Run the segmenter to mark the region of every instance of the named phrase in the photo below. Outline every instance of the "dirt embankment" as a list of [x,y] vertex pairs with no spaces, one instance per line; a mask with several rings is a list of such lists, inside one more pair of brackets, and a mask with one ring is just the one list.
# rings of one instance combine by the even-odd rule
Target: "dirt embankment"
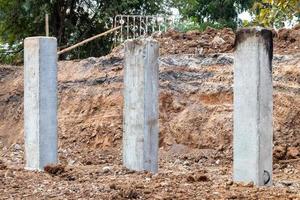
[[0,146],[2,150],[0,156],[0,193],[7,197],[12,193],[17,197],[26,197],[36,186],[41,189],[34,191],[35,197],[57,197],[65,195],[71,198],[85,197],[106,199],[114,197],[116,199],[128,198],[173,199],[194,199],[200,196],[204,198],[270,198],[298,198],[300,189],[299,174],[300,166],[290,163],[286,165],[285,160],[300,158],[300,72],[299,29],[279,32],[275,38],[275,53],[280,54],[274,57],[273,75],[274,85],[274,158],[275,188],[262,190],[249,185],[238,185],[231,182],[233,109],[233,62],[232,47],[234,40],[234,33],[229,28],[219,31],[209,29],[202,33],[197,32],[181,33],[171,31],[155,37],[161,43],[160,72],[160,99],[159,103],[160,115],[160,174],[154,176],[149,174],[131,172],[121,168],[121,150],[123,102],[123,52],[121,48],[115,49],[112,54],[105,57],[73,61],[59,62],[58,79],[58,89],[59,157],[61,164],[68,166],[50,177],[44,174],[30,173],[22,170],[23,162],[23,71],[21,67],[0,66]]
[[[230,149],[232,140],[232,95],[233,73],[231,64],[233,59],[231,55],[216,55],[203,57],[183,56],[163,56],[160,60],[160,128],[161,132],[160,145],[166,147],[175,144],[183,144],[195,148]],[[83,147],[100,148],[116,147],[120,145],[122,134],[122,111],[123,107],[122,86],[122,60],[115,57],[93,58],[78,61],[59,62],[59,108],[58,112],[60,144],[64,146],[71,146],[75,144]],[[300,141],[298,136],[300,128],[299,113],[299,95],[300,73],[298,56],[281,56],[276,58],[274,69],[274,126],[275,144],[285,151],[279,157],[283,159],[300,156],[299,152],[292,157],[288,152],[288,148],[299,148]],[[3,145],[22,142],[23,136],[23,73],[20,68],[8,67],[1,67],[2,78],[0,102],[1,120],[0,132]]]
[[[161,46],[161,55],[172,54],[192,54],[205,55],[213,53],[224,53],[233,52],[235,39],[235,34],[233,30],[229,28],[225,28],[221,30],[214,29],[208,27],[204,32],[194,31],[190,31],[186,33],[181,33],[171,30],[161,35],[155,35],[155,38],[160,42]],[[273,30],[274,42],[274,54],[294,54],[300,52],[300,24],[292,29],[281,29],[277,31],[277,32]]]

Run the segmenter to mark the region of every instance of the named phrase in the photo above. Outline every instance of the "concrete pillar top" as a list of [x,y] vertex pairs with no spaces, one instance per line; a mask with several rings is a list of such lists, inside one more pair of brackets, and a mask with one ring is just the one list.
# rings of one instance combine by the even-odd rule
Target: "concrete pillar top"
[[267,37],[267,38],[271,37],[272,39],[273,34],[271,29],[260,27],[249,27],[247,28],[239,28],[236,33],[236,37],[239,39],[243,39],[244,37],[259,36]]
[[235,50],[238,48],[240,44],[251,38],[259,38],[260,42],[264,45],[267,52],[269,56],[269,61],[271,62],[273,58],[273,33],[271,29],[260,27],[250,27],[248,28],[242,28],[238,29],[236,33],[235,44],[234,43]]
[[56,37],[52,37],[40,36],[35,36],[31,37],[27,37],[25,40],[25,41],[32,40],[38,40],[36,39],[45,40],[53,40],[57,41],[57,38]]
[[154,43],[158,42],[158,41],[151,37],[146,37],[148,38],[143,38],[129,39],[125,41],[125,43],[132,42],[136,43],[137,44],[143,44],[149,42],[154,42]]
[[125,41],[125,44],[126,50],[130,51],[128,52],[133,52],[135,49],[135,47],[139,46],[139,48],[145,46],[150,43],[151,47],[152,45],[154,46],[159,45],[158,41],[152,38],[143,38],[139,39],[130,39]]

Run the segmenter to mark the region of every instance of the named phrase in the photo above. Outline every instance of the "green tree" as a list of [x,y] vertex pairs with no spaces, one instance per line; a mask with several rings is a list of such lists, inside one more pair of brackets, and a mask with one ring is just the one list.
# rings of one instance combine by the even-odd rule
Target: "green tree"
[[[118,14],[156,14],[163,11],[163,1],[159,0],[8,0],[0,0],[0,44],[8,44],[12,55],[22,54],[23,40],[30,36],[45,35],[45,14],[48,13],[50,21],[50,35],[57,37],[59,47],[65,47],[101,32],[103,32],[111,26],[111,19]],[[89,56],[100,56],[107,53],[111,49],[112,43],[112,35],[99,39],[75,50],[64,56],[68,56],[68,58],[81,58]],[[1,53],[0,59],[9,55]]]
[[252,9],[252,13],[255,15],[254,24],[267,27],[273,27],[280,28],[284,26],[284,22],[290,22],[295,19],[300,20],[300,1],[298,0],[258,0],[254,5]]
[[183,16],[187,18],[191,18],[195,21],[202,24],[206,22],[234,28],[236,27],[238,22],[237,18],[239,13],[249,8],[253,5],[253,0],[173,0],[174,4],[173,5],[178,8],[180,12]]

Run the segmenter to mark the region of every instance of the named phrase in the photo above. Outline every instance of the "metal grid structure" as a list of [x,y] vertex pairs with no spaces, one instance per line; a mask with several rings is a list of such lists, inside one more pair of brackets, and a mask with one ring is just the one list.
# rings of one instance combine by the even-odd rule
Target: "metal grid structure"
[[174,17],[170,16],[155,16],[133,15],[118,15],[114,18],[114,22],[113,26],[114,28],[120,26],[121,26],[120,30],[119,31],[115,33],[115,42],[122,42],[127,39],[133,39],[141,37],[148,36],[155,32],[163,32],[174,25],[175,21]]

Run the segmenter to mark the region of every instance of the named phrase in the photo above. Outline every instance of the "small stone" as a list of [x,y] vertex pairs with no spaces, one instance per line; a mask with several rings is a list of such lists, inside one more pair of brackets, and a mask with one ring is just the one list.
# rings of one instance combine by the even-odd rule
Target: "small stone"
[[144,194],[151,194],[151,190],[144,190]]
[[75,160],[69,160],[68,163],[68,165],[73,165],[75,162]]
[[251,181],[252,182],[244,183],[241,185],[244,187],[254,187],[254,183]]
[[109,185],[110,189],[115,190],[117,189],[116,185],[117,184],[113,183]]
[[233,181],[231,180],[229,181],[228,182],[227,180],[226,185],[230,186],[233,185]]
[[293,183],[294,182],[286,181],[282,181],[281,183],[285,186],[291,186]]
[[138,189],[144,189],[145,188],[143,184],[137,184],[135,187]]
[[0,170],[4,170],[7,169],[7,166],[3,163],[4,162],[0,160]]
[[187,161],[184,161],[183,165],[188,166],[190,166],[190,162],[186,160]]
[[219,145],[219,148],[218,146],[217,151],[223,151],[224,150],[224,146],[223,145]]
[[189,175],[186,180],[187,180],[187,182],[191,183],[195,182],[195,178],[191,175]]
[[14,147],[15,150],[18,151],[22,149],[20,145],[19,144],[15,144]]
[[280,169],[280,165],[277,163],[273,165],[273,169],[275,170]]
[[111,170],[112,169],[108,166],[106,166],[102,168],[103,173],[109,173]]
[[65,172],[65,166],[58,164],[59,165],[53,164],[49,165],[48,165],[44,167],[44,171],[52,175],[59,175]]
[[233,194],[229,196],[228,199],[237,199],[238,198],[237,195]]
[[221,45],[225,43],[224,39],[218,36],[215,36],[212,41],[213,46]]
[[145,182],[150,182],[151,180],[152,179],[148,177],[144,179],[147,181]]
[[6,178],[10,178],[14,176],[12,171],[11,170],[7,170],[5,173],[4,177]]
[[209,181],[209,178],[205,175],[198,175],[196,178],[197,181],[200,182],[205,182]]
[[137,199],[139,195],[138,192],[132,189],[128,191],[127,190],[126,198],[131,199]]
[[274,157],[279,160],[281,160],[285,158],[287,150],[287,148],[283,146],[275,146],[273,153]]
[[287,150],[287,156],[289,159],[293,159],[297,158],[300,154],[300,152],[298,148],[296,147],[289,147]]

